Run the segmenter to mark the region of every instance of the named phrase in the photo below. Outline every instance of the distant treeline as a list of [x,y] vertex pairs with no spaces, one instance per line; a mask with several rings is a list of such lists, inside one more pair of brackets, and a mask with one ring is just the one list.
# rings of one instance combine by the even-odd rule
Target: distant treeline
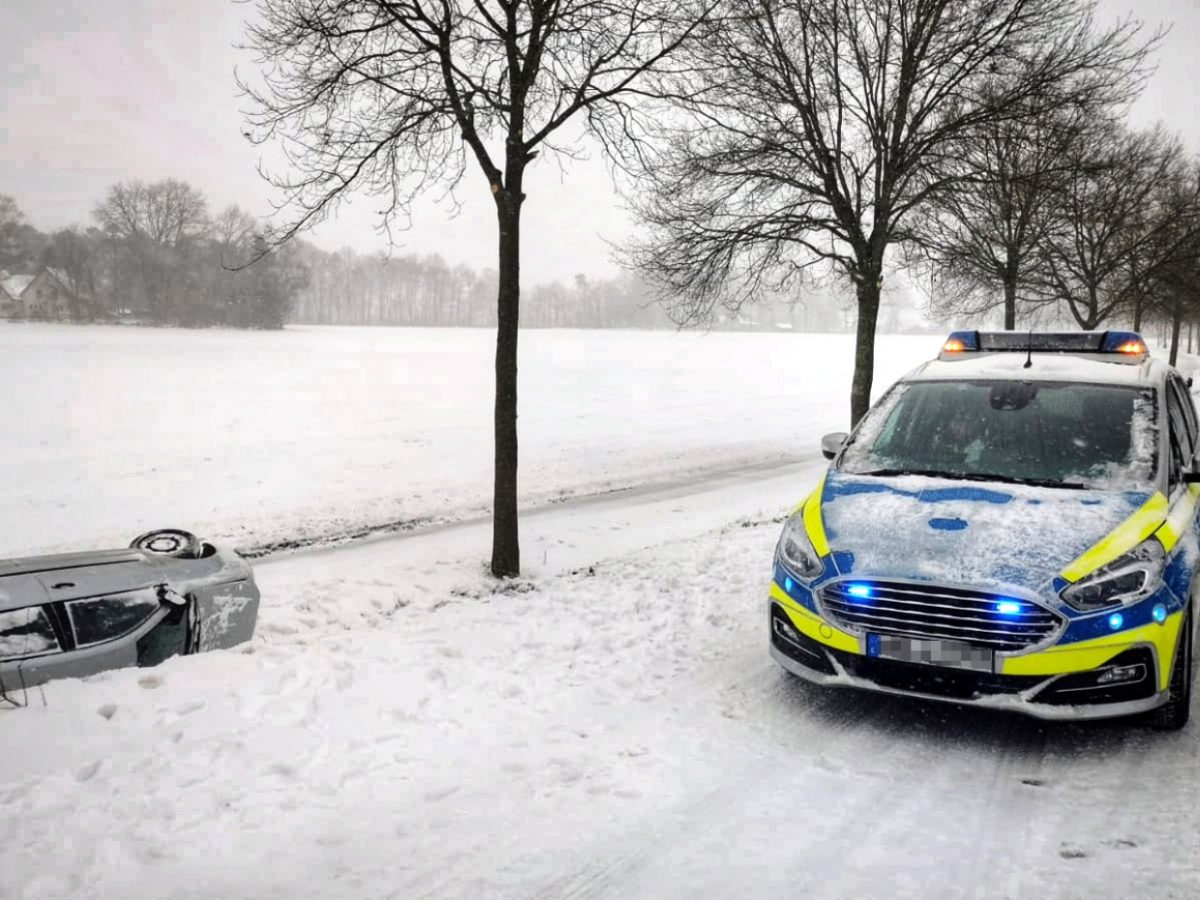
[[[0,194],[0,285],[6,276],[31,276],[49,266],[73,295],[59,306],[11,303],[9,308],[32,318],[67,318],[82,321],[128,321],[162,325],[279,328],[286,323],[417,326],[495,326],[498,287],[495,269],[452,265],[439,255],[388,255],[324,250],[298,239],[267,252],[261,223],[236,205],[212,214],[202,192],[177,179],[149,183],[135,180],[115,184],[93,210],[92,223],[45,233],[31,226],[13,199]],[[565,283],[556,280],[524,289],[519,318],[523,327],[602,328],[676,328],[638,274],[623,272],[601,280],[578,274]],[[714,328],[844,331],[853,324],[845,298],[819,292],[806,294],[802,305],[782,296],[705,323]]]
[[[305,244],[300,254],[308,269],[307,286],[298,293],[292,320],[298,323],[423,326],[495,326],[496,320],[497,276],[494,268],[477,271],[462,264],[451,266],[440,255],[368,256],[346,251],[328,253]],[[615,278],[594,280],[577,274],[568,286],[556,281],[527,288],[522,298],[521,324],[528,327],[635,328],[673,327],[661,307],[651,302],[648,291],[637,277],[623,273]]]
[[[497,277],[495,270],[452,265],[438,255],[367,255],[348,250],[329,252],[297,239],[264,255],[265,243],[259,222],[236,206],[211,215],[204,194],[182,181],[167,180],[151,183],[133,180],[114,185],[92,212],[93,223],[45,233],[31,226],[13,198],[0,195],[0,277],[36,274],[42,267],[52,267],[74,295],[59,314],[44,306],[34,317],[132,321],[185,326],[224,325],[277,328],[287,322],[323,324],[449,326],[494,326],[496,318]],[[578,274],[568,286],[555,281],[526,290],[521,311],[522,325],[537,327],[674,327],[635,276],[623,274],[610,279],[592,280]]]

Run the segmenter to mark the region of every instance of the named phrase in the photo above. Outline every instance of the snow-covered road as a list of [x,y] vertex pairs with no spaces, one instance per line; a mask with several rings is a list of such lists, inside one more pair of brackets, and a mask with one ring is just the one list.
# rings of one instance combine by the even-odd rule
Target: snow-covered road
[[781,673],[766,656],[764,598],[779,517],[807,491],[822,467],[814,453],[798,462],[543,506],[523,519],[527,577],[497,594],[484,574],[489,525],[482,522],[260,561],[257,570],[265,593],[259,635],[245,650],[172,660],[162,667],[49,685],[22,710],[0,714],[0,898],[819,897],[1200,897],[1200,727],[1167,736],[1124,724],[1055,725],[974,710],[808,688]]

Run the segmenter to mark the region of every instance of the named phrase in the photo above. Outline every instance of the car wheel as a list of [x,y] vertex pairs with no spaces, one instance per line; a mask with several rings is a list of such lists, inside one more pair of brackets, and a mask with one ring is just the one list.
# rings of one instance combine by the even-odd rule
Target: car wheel
[[1183,728],[1189,720],[1191,700],[1193,668],[1193,630],[1190,614],[1182,628],[1179,647],[1172,670],[1167,702],[1152,713],[1151,726],[1161,730],[1178,730]]
[[152,555],[188,559],[196,558],[200,555],[202,547],[200,540],[189,532],[178,529],[159,529],[140,535],[131,542],[130,547]]

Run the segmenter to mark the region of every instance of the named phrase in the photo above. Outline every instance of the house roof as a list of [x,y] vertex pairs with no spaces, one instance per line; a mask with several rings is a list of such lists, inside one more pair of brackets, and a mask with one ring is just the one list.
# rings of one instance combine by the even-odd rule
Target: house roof
[[15,300],[20,296],[34,279],[34,275],[12,275],[0,282],[0,287]]
[[64,270],[44,265],[43,269],[58,281],[65,289],[71,290],[70,281]]

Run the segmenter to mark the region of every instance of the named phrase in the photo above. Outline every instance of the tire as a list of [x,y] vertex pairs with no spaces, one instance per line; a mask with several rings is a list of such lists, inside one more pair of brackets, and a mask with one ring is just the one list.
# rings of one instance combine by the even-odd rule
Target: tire
[[200,556],[202,548],[200,540],[190,532],[179,529],[158,529],[140,535],[131,542],[130,548],[155,556],[184,559],[193,559]]
[[1168,689],[1168,700],[1164,705],[1153,711],[1150,722],[1151,726],[1159,730],[1168,731],[1180,730],[1187,724],[1190,714],[1194,660],[1193,616],[1189,615],[1182,625],[1179,646],[1177,651]]

